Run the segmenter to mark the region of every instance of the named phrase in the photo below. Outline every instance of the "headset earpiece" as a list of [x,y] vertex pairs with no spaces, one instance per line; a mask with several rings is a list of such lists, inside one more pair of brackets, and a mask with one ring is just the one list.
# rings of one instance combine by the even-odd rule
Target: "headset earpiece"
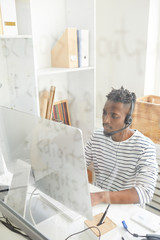
[[134,107],[133,100],[133,95],[132,97],[131,104],[129,113],[127,115],[124,122],[125,122],[126,125],[131,125],[132,121],[133,105]]
[[132,121],[132,116],[129,114],[128,114],[125,119],[125,124],[127,125],[131,125]]

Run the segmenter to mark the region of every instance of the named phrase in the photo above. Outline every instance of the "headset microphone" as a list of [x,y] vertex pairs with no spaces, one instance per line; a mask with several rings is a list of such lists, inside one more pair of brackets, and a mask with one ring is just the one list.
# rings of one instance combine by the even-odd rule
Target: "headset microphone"
[[114,131],[113,131],[109,133],[104,132],[104,135],[108,137],[109,137],[117,133],[122,131],[131,125],[131,124],[132,123],[128,124],[124,127],[118,130]]

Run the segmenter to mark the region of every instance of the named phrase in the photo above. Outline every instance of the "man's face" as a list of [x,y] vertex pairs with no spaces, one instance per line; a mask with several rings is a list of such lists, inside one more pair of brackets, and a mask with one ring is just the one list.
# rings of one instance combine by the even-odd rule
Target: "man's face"
[[105,133],[108,134],[114,131],[116,131],[126,126],[124,122],[127,114],[128,114],[130,106],[127,103],[127,105],[120,102],[107,101],[104,106],[103,110],[103,114],[102,118],[104,130]]

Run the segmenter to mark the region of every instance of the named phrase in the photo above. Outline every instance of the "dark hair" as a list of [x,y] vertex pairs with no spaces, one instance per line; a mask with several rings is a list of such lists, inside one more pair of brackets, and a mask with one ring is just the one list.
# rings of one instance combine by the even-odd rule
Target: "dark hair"
[[134,106],[136,101],[136,97],[135,93],[131,92],[130,92],[122,86],[121,87],[120,89],[116,89],[112,88],[112,91],[107,95],[106,96],[109,101],[118,102],[120,102],[124,104],[128,104],[132,102],[133,102]]

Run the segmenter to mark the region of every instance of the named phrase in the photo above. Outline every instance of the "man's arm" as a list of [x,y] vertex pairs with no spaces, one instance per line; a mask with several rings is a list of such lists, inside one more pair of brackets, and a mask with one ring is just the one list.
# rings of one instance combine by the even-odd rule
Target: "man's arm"
[[115,191],[113,192],[109,191],[105,191],[101,192],[91,193],[91,198],[92,206],[94,206],[101,203],[105,203],[122,204],[126,204],[139,203],[139,197],[137,192],[135,188],[133,188],[129,189],[120,191]]

